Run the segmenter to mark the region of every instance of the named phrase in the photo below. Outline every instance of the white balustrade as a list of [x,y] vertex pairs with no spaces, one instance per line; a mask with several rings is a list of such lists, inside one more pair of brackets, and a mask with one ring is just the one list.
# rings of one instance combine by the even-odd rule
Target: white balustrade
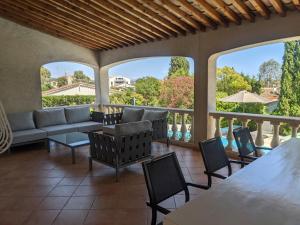
[[256,122],[257,128],[255,143],[258,146],[263,146],[265,143],[263,132],[263,125],[264,121],[268,121],[272,126],[273,131],[270,135],[271,137],[270,146],[273,148],[279,145],[281,141],[281,138],[279,134],[280,124],[284,123],[289,124],[292,130],[291,137],[297,137],[297,132],[300,125],[300,117],[290,117],[278,116],[258,114],[243,113],[225,112],[219,112],[215,111],[208,114],[215,119],[216,123],[215,132],[216,137],[222,135],[220,123],[222,118],[226,119],[228,122],[228,135],[227,133],[228,144],[226,147],[229,151],[232,147],[233,134],[232,136],[233,122],[235,120],[242,122],[242,127],[247,127],[248,121],[252,120]]
[[[104,113],[105,112],[113,113],[116,112],[121,112],[124,107],[143,108],[143,109],[156,110],[165,110],[169,111],[169,118],[172,118],[172,124],[169,124],[168,127],[169,130],[172,134],[170,138],[171,138],[171,142],[175,144],[179,144],[179,145],[183,143],[189,144],[194,144],[194,124],[193,126],[194,118],[194,114],[193,110],[189,109],[167,108],[162,107],[140,106],[123,105],[111,104],[106,104],[102,105]],[[180,132],[181,136],[179,137],[177,136],[178,132]],[[189,132],[189,135],[186,134]]]

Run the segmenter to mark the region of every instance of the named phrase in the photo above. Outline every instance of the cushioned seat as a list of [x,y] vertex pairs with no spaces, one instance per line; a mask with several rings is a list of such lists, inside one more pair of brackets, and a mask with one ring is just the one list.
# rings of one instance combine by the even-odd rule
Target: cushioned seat
[[25,130],[17,131],[13,132],[13,144],[17,144],[27,142],[39,140],[45,139],[47,136],[47,132],[44,131],[39,129],[28,129],[30,130]]
[[73,124],[64,124],[62,125],[57,125],[46,127],[41,128],[41,130],[46,131],[48,136],[51,135],[53,135],[65,133],[74,132],[78,131],[78,126],[74,126]]
[[89,122],[84,122],[71,124],[78,128],[76,129],[80,132],[84,132],[97,131],[102,130],[102,128],[103,124],[101,123],[96,122],[92,121],[87,121]]
[[107,125],[103,126],[103,133],[111,135],[115,135],[115,125]]
[[113,125],[103,126],[103,133],[116,136],[125,136],[135,134],[142,132],[148,131],[152,131],[152,126],[151,122],[146,120],[147,121],[142,121],[126,123],[119,124]]

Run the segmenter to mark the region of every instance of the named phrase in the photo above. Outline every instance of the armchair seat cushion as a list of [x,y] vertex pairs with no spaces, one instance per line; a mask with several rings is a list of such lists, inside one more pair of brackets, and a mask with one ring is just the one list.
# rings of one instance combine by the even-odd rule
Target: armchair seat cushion
[[111,135],[115,135],[115,125],[107,125],[103,126],[103,133]]
[[47,132],[48,137],[49,135],[53,135],[65,133],[74,132],[78,131],[78,126],[76,126],[72,124],[66,124],[62,125],[58,125],[46,127],[40,128],[44,131]]
[[147,120],[151,121],[163,119],[167,118],[168,112],[169,111],[165,111],[151,110],[145,110],[142,118],[143,121]]
[[125,123],[141,121],[144,111],[144,109],[140,109],[134,108],[125,107],[123,110],[122,119],[121,118],[121,123]]
[[30,130],[25,130],[17,131],[13,132],[13,144],[17,144],[27,142],[39,140],[45,139],[47,136],[47,132],[44,131],[39,129],[28,129]]

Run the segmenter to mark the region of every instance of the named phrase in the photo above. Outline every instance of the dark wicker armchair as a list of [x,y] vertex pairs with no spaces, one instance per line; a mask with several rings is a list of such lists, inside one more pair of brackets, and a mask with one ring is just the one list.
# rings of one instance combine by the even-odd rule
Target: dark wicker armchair
[[[166,139],[167,146],[168,148],[170,144],[170,140],[168,136],[168,125],[167,118],[163,119],[155,120],[150,121],[152,122],[152,130],[153,128],[152,139],[154,141]],[[104,120],[103,125],[111,125],[120,124],[121,122],[122,117],[122,113],[115,113],[111,114],[107,114],[104,116]]]
[[93,160],[104,164],[111,167],[115,168],[116,172],[116,181],[118,181],[118,173],[120,168],[123,168],[135,163],[151,158],[151,151],[152,131],[145,131],[141,132],[124,136],[116,136],[94,132],[89,134],[90,144],[90,150],[89,167],[92,171],[92,164]]

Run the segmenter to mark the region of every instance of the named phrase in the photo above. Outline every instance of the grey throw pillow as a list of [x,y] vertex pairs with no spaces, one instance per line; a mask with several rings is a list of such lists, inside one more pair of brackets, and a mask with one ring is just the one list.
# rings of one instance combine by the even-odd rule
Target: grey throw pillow
[[22,112],[18,113],[12,113],[7,115],[12,131],[19,131],[24,130],[35,129],[35,126],[33,118],[33,112]]
[[145,110],[142,118],[143,122],[145,120],[153,121],[156,120],[163,119],[167,118],[168,112],[169,111],[165,111],[151,110]]
[[64,110],[63,108],[59,109],[50,109],[36,110],[34,113],[36,124],[38,128],[50,126],[66,124],[67,123],[66,120]]
[[125,123],[141,121],[144,111],[144,109],[140,109],[134,108],[125,107],[123,110],[122,119],[121,118],[121,123]]
[[77,123],[90,121],[90,110],[89,106],[84,106],[86,107],[73,107],[65,108],[65,114],[67,122],[68,123]]

